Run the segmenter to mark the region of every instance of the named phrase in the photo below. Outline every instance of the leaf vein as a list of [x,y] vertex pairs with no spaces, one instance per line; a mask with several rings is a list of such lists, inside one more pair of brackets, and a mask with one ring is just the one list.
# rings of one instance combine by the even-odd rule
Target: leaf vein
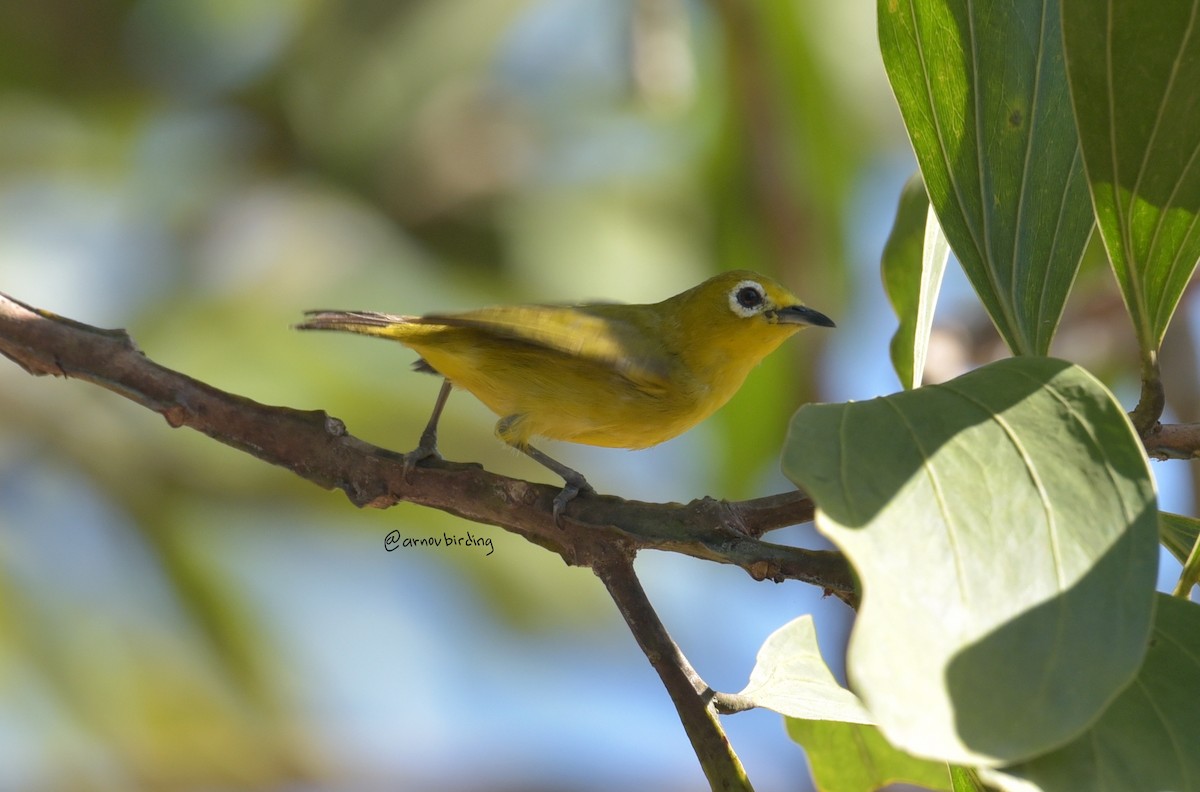
[[[1141,190],[1142,181],[1149,167],[1149,163],[1178,75],[1181,62],[1194,32],[1197,4],[1193,2],[1190,16],[1172,65],[1170,73],[1143,156],[1133,191],[1130,196],[1131,208]],[[1175,200],[1183,184],[1196,162],[1200,147],[1199,141],[1193,148],[1185,166],[1174,183],[1168,198],[1157,214],[1153,233],[1146,251],[1147,265],[1153,262],[1155,250],[1158,246],[1169,208],[1175,206]],[[1195,211],[1193,211],[1193,222],[1173,257],[1163,282],[1165,287],[1160,296],[1170,303],[1171,284],[1183,249],[1195,221]],[[1161,299],[1153,308],[1153,324],[1156,331],[1163,326],[1167,317],[1162,316],[1167,304]]]
[[959,182],[953,177],[954,169],[950,159],[948,145],[935,100],[937,94],[932,85],[932,78],[918,22],[916,7],[916,0],[909,0],[908,5],[914,40],[918,54],[918,60],[921,67],[927,105],[935,132],[941,157],[946,169],[947,179],[965,226],[971,238],[971,242],[982,259],[982,248],[974,225],[971,221]]
[[910,437],[925,463],[922,467],[930,483],[937,506],[946,527],[946,538],[954,560],[957,584],[961,599],[965,606],[969,604],[967,578],[962,561],[962,553],[955,534],[955,523],[946,499],[944,488],[931,461],[931,456],[921,441],[921,436],[907,416],[891,398],[882,401],[893,410],[908,432]]

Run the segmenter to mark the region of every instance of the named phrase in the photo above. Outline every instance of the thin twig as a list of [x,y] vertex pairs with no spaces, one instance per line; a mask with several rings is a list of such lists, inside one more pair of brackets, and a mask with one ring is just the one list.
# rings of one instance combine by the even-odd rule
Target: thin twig
[[1142,439],[1149,456],[1160,460],[1173,459],[1194,459],[1200,457],[1200,424],[1196,423],[1187,424],[1160,424],[1153,427]]
[[630,629],[669,693],[710,785],[713,790],[753,790],[741,763],[725,735],[715,711],[710,707],[697,688],[707,689],[655,613],[634,571],[632,554],[605,548],[603,559],[598,559],[593,568],[604,583]]

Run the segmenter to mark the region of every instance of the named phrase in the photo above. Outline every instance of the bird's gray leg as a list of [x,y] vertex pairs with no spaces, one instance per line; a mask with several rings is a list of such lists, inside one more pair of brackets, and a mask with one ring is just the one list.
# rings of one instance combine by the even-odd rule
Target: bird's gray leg
[[594,490],[581,473],[550,457],[538,449],[526,443],[522,443],[512,439],[513,428],[525,417],[522,415],[512,415],[504,418],[496,425],[496,434],[506,443],[552,471],[564,480],[565,486],[553,500],[553,516],[558,525],[567,504],[578,495],[582,493],[593,493]]
[[437,448],[437,431],[440,418],[453,385],[448,379],[444,379],[435,403],[433,411],[421,436],[418,446],[413,450],[404,455],[405,478],[418,462],[431,457],[441,459],[440,454]]

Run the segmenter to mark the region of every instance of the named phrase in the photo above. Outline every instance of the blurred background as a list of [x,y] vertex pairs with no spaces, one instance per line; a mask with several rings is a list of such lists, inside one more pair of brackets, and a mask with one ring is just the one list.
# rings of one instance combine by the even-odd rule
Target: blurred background
[[[365,441],[402,451],[415,445],[439,382],[408,372],[408,350],[367,339],[290,332],[304,309],[329,307],[415,313],[517,301],[658,301],[728,267],[771,272],[839,322],[836,332],[808,331],[765,362],[731,404],[704,425],[663,446],[639,453],[551,444],[547,449],[604,491],[650,501],[753,497],[789,488],[776,463],[788,417],[803,401],[865,399],[898,389],[886,352],[895,323],[879,285],[878,264],[901,185],[915,167],[875,46],[873,3],[790,0],[188,0],[51,0],[0,5],[0,291],[91,325],[128,328],[143,351],[165,366],[261,402],[330,411]],[[698,789],[705,783],[668,698],[594,576],[506,533],[407,505],[372,512],[187,430],[172,431],[160,417],[87,383],[32,378],[0,360],[0,790],[515,790]],[[700,673],[718,690],[741,690],[763,639],[797,614],[814,612],[827,660],[840,669],[850,612],[801,583],[755,583],[741,571],[665,554],[644,554],[637,567],[664,621]],[[1059,352],[1102,374],[1130,406],[1136,401],[1131,333],[1101,258],[1093,249],[1068,312]],[[1003,352],[956,269],[944,289],[929,377],[942,380]],[[769,711],[724,718],[733,744],[759,789],[808,789],[804,757]],[[439,438],[445,456],[543,482],[554,478],[493,439],[494,416],[461,392],[451,399]],[[1192,333],[1176,331],[1165,352],[1169,395],[1198,406]],[[1157,465],[1166,508],[1193,513],[1187,466]],[[489,537],[494,547],[383,548],[390,530],[407,537]],[[774,541],[824,546],[809,526],[773,534]]]

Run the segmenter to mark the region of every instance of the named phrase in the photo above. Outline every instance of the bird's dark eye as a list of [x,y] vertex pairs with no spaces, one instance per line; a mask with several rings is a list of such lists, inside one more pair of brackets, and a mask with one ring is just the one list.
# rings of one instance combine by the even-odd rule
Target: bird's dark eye
[[744,308],[751,309],[759,307],[763,302],[764,297],[761,290],[753,286],[744,286],[737,291],[735,298],[738,304]]

